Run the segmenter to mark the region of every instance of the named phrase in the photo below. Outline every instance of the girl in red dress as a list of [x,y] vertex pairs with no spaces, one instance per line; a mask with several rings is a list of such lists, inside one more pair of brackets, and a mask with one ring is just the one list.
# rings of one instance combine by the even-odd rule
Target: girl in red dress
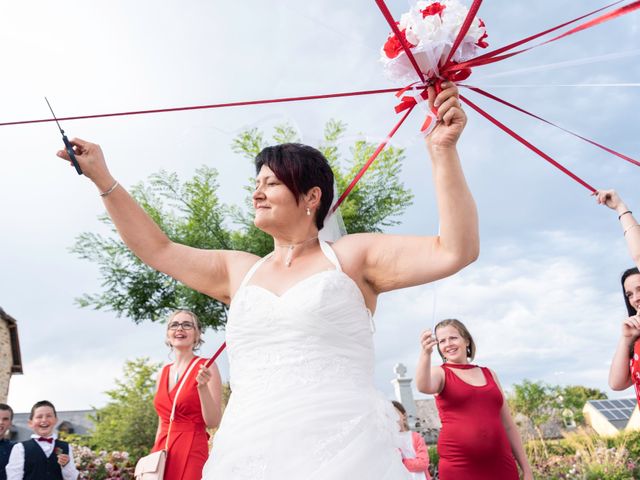
[[629,316],[623,321],[621,336],[610,367],[609,384],[612,390],[621,391],[634,386],[637,399],[640,405],[640,318],[638,310],[640,305],[640,273],[637,267],[640,263],[640,226],[630,211],[617,193],[613,190],[599,190],[595,192],[597,202],[614,210],[618,216],[630,253],[637,266],[629,269],[624,272],[621,278],[622,287],[627,311]]
[[[159,417],[159,423],[153,452],[164,449],[169,435],[169,440],[164,480],[201,480],[202,471],[209,454],[207,428],[214,428],[218,426],[221,418],[221,381],[217,367],[214,363],[208,369],[204,366],[206,359],[197,357],[194,352],[203,342],[201,338],[201,329],[197,316],[190,311],[178,310],[171,315],[167,322],[167,343],[175,354],[175,362],[164,367],[159,376],[154,404]],[[177,400],[173,423],[170,419],[173,403],[182,377],[189,372]],[[195,361],[194,369],[188,370]]]
[[[442,425],[438,440],[439,463],[438,468],[440,480],[519,480],[516,462],[520,465],[524,480],[533,480],[533,475],[525,455],[520,436],[511,416],[496,375],[489,369],[468,363],[474,359],[476,347],[470,334],[461,321],[450,319],[436,324],[435,335],[428,329],[421,336],[422,350],[417,369],[416,382],[418,390],[423,393],[434,394]],[[431,366],[431,354],[435,345],[444,361],[442,366]]]

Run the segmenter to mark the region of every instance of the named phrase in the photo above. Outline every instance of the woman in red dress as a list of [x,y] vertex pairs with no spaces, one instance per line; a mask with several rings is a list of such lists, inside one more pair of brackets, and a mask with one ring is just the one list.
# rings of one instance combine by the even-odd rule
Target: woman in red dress
[[[427,329],[421,336],[422,350],[417,369],[416,382],[418,390],[423,393],[434,394],[442,425],[438,440],[439,465],[438,470],[440,480],[519,480],[516,462],[520,465],[524,480],[533,480],[533,475],[527,460],[518,431],[513,421],[496,375],[488,368],[470,364],[475,355],[475,344],[469,332],[460,321],[451,319],[439,322],[435,329],[436,337]],[[440,366],[431,366],[431,354],[435,345],[445,363]]]
[[640,318],[639,314],[640,298],[640,272],[637,267],[640,263],[640,226],[626,205],[614,190],[600,190],[595,192],[597,201],[615,211],[618,216],[630,253],[637,266],[627,270],[622,274],[621,281],[628,317],[623,321],[620,339],[610,366],[609,379],[609,385],[612,390],[619,391],[624,390],[633,385],[639,405],[640,403]]
[[[159,423],[153,451],[165,449],[168,434],[169,438],[164,480],[201,480],[202,470],[209,454],[207,428],[214,428],[218,426],[221,418],[221,380],[217,367],[214,363],[208,369],[204,366],[206,359],[197,357],[194,352],[203,342],[201,338],[201,329],[197,316],[190,311],[178,310],[171,315],[167,322],[167,343],[175,354],[175,362],[164,367],[159,376],[154,404],[159,417]],[[174,420],[170,422],[173,403],[184,374],[188,374],[180,391],[176,404]]]

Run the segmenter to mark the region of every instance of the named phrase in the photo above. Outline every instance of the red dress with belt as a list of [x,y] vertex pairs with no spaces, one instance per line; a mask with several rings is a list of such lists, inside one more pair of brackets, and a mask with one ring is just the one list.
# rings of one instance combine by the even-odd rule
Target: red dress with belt
[[446,364],[442,364],[445,374],[445,384],[441,393],[436,396],[436,402],[442,425],[438,440],[439,466],[440,480],[518,480],[519,476],[518,471],[504,426],[501,420],[500,412],[504,401],[503,396],[489,369],[480,366],[487,384],[480,386],[469,385],[451,370],[454,368],[466,369],[479,368],[475,365]]
[[[164,480],[201,480],[203,467],[208,457],[208,436],[202,414],[196,379],[200,365],[195,365],[180,392],[176,405],[174,420],[171,426],[169,437],[169,443]],[[153,452],[164,449],[167,436],[173,401],[182,377],[171,390],[169,390],[169,375],[170,365],[166,365],[161,372],[158,390],[154,399],[154,405],[161,422],[160,434],[152,450]],[[204,363],[206,359],[195,357],[192,362]]]

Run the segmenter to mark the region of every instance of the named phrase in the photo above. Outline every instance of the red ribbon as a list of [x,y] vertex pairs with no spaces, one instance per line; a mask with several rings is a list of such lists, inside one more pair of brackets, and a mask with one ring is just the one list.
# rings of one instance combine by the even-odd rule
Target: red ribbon
[[548,155],[536,147],[521,136],[512,130],[492,116],[465,97],[460,94],[460,99],[471,107],[487,119],[518,141],[566,174],[582,185],[593,193],[595,193],[596,189]]
[[[279,98],[214,104],[156,109],[133,111],[110,113],[96,114],[65,117],[58,117],[58,121],[62,121],[101,118],[110,117],[149,114],[195,110],[233,107],[301,101],[357,96],[396,92],[398,88],[389,88],[385,89],[371,90],[338,93]],[[15,121],[0,123],[0,127],[5,126],[49,122],[55,122],[53,118],[46,119]]]
[[539,116],[525,110],[515,105],[479,88],[466,85],[460,85],[462,86],[491,99],[518,111],[557,128],[567,133],[591,144],[607,152],[633,164],[640,167],[640,161],[634,159],[621,153],[569,130],[562,127]]
[[394,34],[400,43],[404,51],[423,84],[428,83],[423,73],[420,69],[406,41],[405,37],[401,33],[394,19],[384,1],[385,0],[375,0],[378,6]]
[[220,345],[220,346],[214,355],[205,363],[205,367],[208,368],[212,365],[219,356],[226,347],[226,341]]
[[482,0],[474,0],[457,35],[453,45],[443,65],[443,70],[445,70],[452,65],[451,59],[459,47],[464,38],[468,31],[474,19],[477,12],[482,4]]
[[640,1],[636,1],[629,5],[620,8],[596,18],[570,30],[558,36],[536,45],[503,55],[501,54],[519,46],[529,42],[600,12],[622,2],[623,0],[618,1],[556,26],[539,33],[497,49],[456,65],[447,66],[444,70],[446,72],[462,68],[469,68],[492,63],[503,60],[540,46],[550,43],[588,28],[605,22],[631,12],[640,7]]
[[349,185],[338,199],[332,210],[333,213],[346,198],[373,162],[388,143],[389,141],[399,128],[411,112],[414,106],[411,106],[393,128],[384,140],[379,145],[372,155],[363,166]]

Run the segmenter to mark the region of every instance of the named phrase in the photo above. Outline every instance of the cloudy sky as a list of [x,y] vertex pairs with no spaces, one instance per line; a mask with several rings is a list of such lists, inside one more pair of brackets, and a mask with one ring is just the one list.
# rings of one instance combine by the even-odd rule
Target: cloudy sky
[[[43,96],[48,96],[58,117],[391,87],[396,86],[385,78],[377,57],[389,30],[374,2],[361,0],[310,2],[135,1],[32,0],[6,3],[0,17],[3,75],[0,97],[0,123],[49,117]],[[394,364],[404,362],[413,374],[419,332],[441,318],[463,319],[477,339],[479,363],[494,367],[506,387],[527,378],[557,384],[583,384],[607,391],[607,369],[625,315],[618,277],[630,262],[615,213],[596,205],[589,192],[471,111],[469,123],[459,147],[466,173],[480,211],[482,255],[476,263],[449,280],[381,296],[377,313],[377,385],[391,397]],[[80,232],[104,230],[96,218],[104,209],[94,186],[54,156],[62,141],[53,123],[0,127],[0,306],[18,321],[25,374],[13,377],[8,401],[19,411],[26,411],[34,401],[49,397],[61,410],[103,405],[126,360],[144,356],[159,362],[168,362],[163,325],[148,323],[135,326],[129,319],[77,307],[74,297],[101,290],[97,266],[76,258],[68,250]],[[229,151],[230,142],[240,131],[258,126],[268,134],[276,123],[289,122],[305,143],[316,144],[329,118],[346,121],[350,129],[343,143],[344,153],[356,138],[379,141],[396,122],[392,94],[311,102],[64,122],[68,134],[101,143],[115,177],[127,187],[164,168],[187,178],[203,163],[219,169],[223,201],[242,203],[245,180],[252,174],[250,163]],[[635,13],[500,63],[476,69],[467,83],[481,86],[541,116],[637,158],[640,154],[638,137],[640,13]],[[593,147],[469,92],[468,96],[593,185],[618,189],[631,208],[640,208],[636,185],[640,169]],[[484,2],[481,12],[494,48],[603,6],[600,0],[558,0],[551,2]],[[417,132],[423,118],[415,113],[392,140],[408,152],[401,178],[416,195],[395,233],[436,234],[438,226],[428,158]],[[207,332],[204,354],[212,354],[224,337],[224,332]],[[408,8],[406,1],[388,2],[396,18]],[[225,378],[228,369],[225,356],[219,364]],[[615,396],[633,396],[631,390]]]

